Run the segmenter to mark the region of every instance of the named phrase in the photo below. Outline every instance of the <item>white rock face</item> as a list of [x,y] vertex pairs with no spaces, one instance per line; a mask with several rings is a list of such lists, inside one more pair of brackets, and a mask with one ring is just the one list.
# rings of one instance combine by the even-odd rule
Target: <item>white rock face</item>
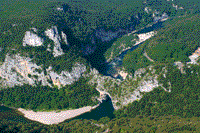
[[17,26],[17,24],[12,24],[13,27]]
[[[61,48],[61,44],[60,46],[61,39],[58,33],[58,30],[56,26],[53,26],[52,28],[45,31],[46,36],[47,36],[52,40],[54,41],[54,46],[53,53],[54,57],[59,56],[65,53],[63,51]],[[64,37],[65,42],[67,42],[66,36],[63,32],[62,35],[63,39]]]
[[137,90],[135,90],[132,95],[131,93],[129,98],[126,98],[125,96],[123,103],[121,104],[126,105],[133,102],[137,100],[140,100],[142,96],[141,96],[139,91]]
[[118,32],[121,32],[121,28],[119,31],[115,32],[109,31],[107,32],[103,29],[99,29],[101,30],[97,30],[96,33],[96,37],[100,39],[104,42],[109,41],[116,37],[117,37]]
[[66,71],[62,71],[61,74],[58,74],[51,70],[51,69],[50,67],[48,71],[50,78],[51,76],[52,82],[53,80],[54,85],[58,85],[56,86],[61,87],[61,85],[65,86],[66,85],[71,84],[75,81],[77,81],[86,70],[86,66],[79,64],[75,64],[77,65],[73,67],[71,72]]
[[67,35],[62,31],[61,32],[62,38],[67,45],[68,45],[67,39]]
[[48,44],[47,51],[51,52],[50,46],[52,45]]
[[154,80],[144,81],[142,84],[142,86],[139,86],[139,90],[142,92],[149,92],[153,90],[155,88],[159,86],[158,83],[158,82],[155,78]]
[[[45,31],[45,35],[50,39],[54,41],[54,45],[53,52],[54,57],[59,56],[65,53],[63,51],[61,48],[61,42],[63,39],[63,42],[67,45],[69,45],[67,41],[67,37],[65,33],[62,31],[61,30],[61,35],[59,35],[58,30],[56,26],[52,26],[52,28]],[[30,28],[30,31],[26,31],[25,36],[23,40],[23,46],[29,45],[30,46],[39,46],[43,45],[44,41],[44,39],[39,37],[36,33],[37,33],[37,29],[35,28]],[[48,46],[47,49],[48,51],[52,51],[48,48],[51,46]]]
[[188,57],[190,58],[192,64],[196,64],[197,63],[196,60],[199,56],[200,55],[194,54]]
[[57,10],[59,11],[63,11],[63,8],[58,7]]
[[137,40],[135,45],[140,44],[140,43],[145,41],[150,38],[156,34],[156,32],[152,31],[151,32],[140,34],[138,34],[139,40],[138,42]]
[[3,64],[0,68],[0,76],[5,79],[6,79],[6,84],[11,87],[13,87],[15,85],[22,85],[24,83],[28,83],[33,85],[34,84],[34,80],[29,78],[28,75],[28,73],[32,73],[34,74],[33,70],[29,67],[35,68],[39,68],[34,65],[35,64],[30,64],[29,60],[31,59],[26,59],[21,57],[17,55],[13,58],[11,56],[7,55]]
[[37,29],[35,28],[31,28],[31,30],[34,30],[32,31],[37,32]]
[[39,37],[35,34],[30,31],[26,31],[25,36],[23,40],[23,46],[29,45],[32,46],[41,46],[43,44],[44,40],[43,39]]
[[[24,83],[32,85],[36,85],[34,84],[37,83],[41,82],[42,85],[47,85],[51,87],[52,87],[52,84],[47,81],[50,80],[53,82],[53,85],[57,85],[59,87],[64,86],[68,84],[70,84],[79,79],[81,76],[86,70],[86,66],[79,64],[77,64],[73,67],[71,72],[66,71],[62,71],[61,74],[58,74],[50,69],[52,68],[46,69],[47,73],[47,75],[44,74],[41,67],[36,65],[37,64],[32,63],[30,58],[24,57],[19,56],[21,55],[17,55],[11,56],[12,55],[7,55],[5,59],[5,61],[0,67],[0,77],[2,77],[3,78],[1,82],[2,82],[8,86],[12,87],[15,85],[23,85]],[[38,71],[35,70],[39,69],[41,70],[40,74]],[[35,74],[35,78],[34,76]]]
[[150,12],[150,8],[149,7],[145,7],[144,12],[145,10],[148,14]]

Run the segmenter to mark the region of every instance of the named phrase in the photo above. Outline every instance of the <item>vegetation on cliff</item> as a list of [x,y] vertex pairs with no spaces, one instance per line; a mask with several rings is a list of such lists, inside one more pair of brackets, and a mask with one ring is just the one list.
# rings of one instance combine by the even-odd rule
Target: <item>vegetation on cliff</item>
[[136,50],[132,51],[127,54],[126,55],[123,60],[123,65],[126,70],[130,73],[134,73],[134,71],[138,69],[149,65],[153,63],[147,59],[144,55],[145,51],[149,58],[150,58],[155,61],[154,64],[165,63],[172,63],[172,64],[177,61],[185,62],[189,62],[190,61],[189,56],[200,46],[199,42],[200,37],[199,32],[200,27],[199,22],[199,14],[194,14],[196,15],[190,15],[186,16],[178,17],[172,20],[169,20],[166,22],[164,27],[157,31],[158,32],[152,39],[148,40],[139,46]]
[[53,110],[74,109],[80,108],[86,106],[93,106],[97,104],[98,104],[98,100],[94,98],[99,96],[99,92],[95,89],[95,86],[89,85],[87,83],[87,79],[81,78],[79,80],[70,85],[67,85],[59,89],[55,87],[53,88],[52,88],[48,86],[32,86],[30,85],[16,86],[12,88],[1,89],[1,100],[0,102],[6,106],[10,107],[21,108],[30,109],[36,111],[42,111],[46,110],[48,111]]
[[105,53],[104,56],[108,62],[113,59],[120,55],[121,53],[127,49],[128,49],[134,46],[134,45],[139,38],[138,37],[135,33],[134,35],[132,34],[130,35],[125,35],[120,38],[117,39],[112,45]]
[[[116,118],[112,119],[105,117],[98,121],[92,120],[71,120],[55,125],[45,125],[25,119],[20,112],[0,110],[0,117],[1,121],[0,128],[2,132],[84,132],[101,132],[105,131],[112,132],[164,132],[189,131],[196,132],[200,131],[199,117],[200,109],[200,94],[199,90],[200,78],[200,67],[197,65],[185,65],[189,58],[187,57],[199,47],[199,14],[194,15],[188,15],[184,17],[177,17],[176,19],[167,21],[165,27],[158,31],[157,35],[143,44],[135,50],[127,54],[123,61],[123,65],[127,72],[134,74],[137,69],[144,67],[145,68],[151,64],[158,72],[153,76],[157,75],[159,82],[163,86],[156,88],[151,92],[143,93],[143,97],[139,101],[135,101],[114,112]],[[53,20],[61,18],[56,16],[62,16],[72,30],[74,35],[82,40],[86,39],[93,30],[99,26],[104,26],[108,30],[118,28],[126,28],[134,23],[142,26],[148,23],[151,19],[146,12],[138,10],[131,13],[132,8],[122,4],[117,4],[113,7],[119,7],[119,10],[110,10],[112,5],[107,6],[104,10],[100,11],[104,4],[98,8],[81,12],[86,7],[78,8],[82,4],[71,6],[67,13],[54,14],[53,10],[45,10],[49,5],[42,8],[38,14],[43,14],[39,17],[33,13],[33,19],[28,20],[27,12],[18,11],[21,16],[14,15],[3,8],[4,17],[0,20],[3,28],[0,33],[1,37],[0,42],[3,49],[1,58],[3,62],[4,54],[11,51],[14,48],[23,54],[29,53],[29,56],[35,56],[34,61],[47,67],[52,63],[56,71],[64,70],[69,68],[66,61],[70,64],[75,61],[76,55],[73,50],[74,47],[65,55],[55,58],[48,52],[45,53],[43,48],[33,49],[21,49],[21,43],[24,32],[36,25],[31,25],[31,20],[35,20],[38,29],[41,29],[40,34],[47,27],[55,24]],[[44,110],[54,110],[74,108],[96,105],[98,101],[92,99],[100,94],[95,89],[96,85],[87,85],[88,79],[81,78],[80,80],[70,85],[64,86],[60,90],[56,87],[52,88],[45,86],[34,86],[26,85],[5,89],[1,88],[0,95],[0,103],[10,107],[30,109],[35,111]],[[132,82],[127,80],[121,84],[123,88],[117,84],[111,85],[110,80],[104,85],[109,89],[109,93],[118,97],[123,97],[126,92],[130,92],[134,89],[133,86],[137,87],[138,81]],[[185,66],[182,72],[172,64],[176,61],[183,61]],[[166,8],[163,8],[162,3],[157,3],[152,9],[159,7],[164,12]],[[144,51],[145,53],[156,62],[150,62],[144,55]],[[16,28],[12,26],[13,20],[19,24]],[[160,74],[163,69],[167,70],[165,76]],[[141,2],[138,2],[134,8],[142,6]],[[164,86],[167,90],[171,89],[171,92],[163,91]],[[139,20],[130,16],[138,15]],[[47,15],[52,13],[52,17],[45,17],[43,16]],[[14,8],[13,12],[17,12],[18,8]],[[93,3],[90,8],[93,8],[96,3]],[[151,4],[151,0],[147,0],[148,4]],[[6,18],[7,14],[11,19]],[[67,65],[62,69],[63,64]],[[53,22],[51,25],[47,22]],[[32,10],[28,14],[31,15]],[[53,42],[45,42],[47,44]],[[33,10],[37,13],[38,10]],[[120,13],[120,15],[113,15]],[[20,26],[23,21],[24,23]]]

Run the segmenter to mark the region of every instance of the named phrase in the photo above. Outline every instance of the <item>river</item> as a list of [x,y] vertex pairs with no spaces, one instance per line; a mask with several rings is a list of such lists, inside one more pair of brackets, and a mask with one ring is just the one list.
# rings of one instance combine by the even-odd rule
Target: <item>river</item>
[[104,97],[99,104],[93,107],[90,107],[90,106],[72,110],[69,110],[58,112],[53,111],[49,112],[34,112],[31,110],[26,110],[19,108],[20,109],[9,107],[8,107],[1,105],[0,108],[0,116],[1,120],[11,121],[16,122],[29,122],[33,121],[38,122],[49,125],[50,124],[57,124],[62,122],[69,121],[76,119],[90,119],[99,120],[100,118],[108,116],[110,119],[114,118],[113,111],[114,113],[114,109],[111,98],[110,97],[108,94],[105,94]]
[[[106,62],[103,64],[107,67],[104,67],[106,71],[102,72],[102,74],[104,74],[106,76],[110,76],[114,78],[121,79],[123,78],[119,76],[115,77],[112,75],[116,75],[114,74],[118,73],[117,68],[118,68],[122,67],[123,63],[123,59],[128,52],[131,51],[135,50],[136,49],[143,43],[144,43],[145,39],[144,41],[142,41],[138,44],[129,49],[126,50],[122,52],[119,56],[115,58],[111,61],[110,62]],[[153,31],[157,31],[159,29],[163,27],[163,25],[164,21],[160,21],[156,23],[151,26],[146,27],[140,30],[135,32],[135,34],[143,34],[148,33]],[[101,71],[100,72],[101,74]]]
[[[99,120],[101,118],[106,116],[112,119],[112,118],[116,117],[113,115],[114,109],[111,98],[110,97],[107,93],[106,95],[106,99],[102,101],[102,102],[98,107],[93,110],[89,112],[87,112],[71,119],[69,120],[80,119],[90,119]],[[119,68],[123,63],[123,59],[125,55],[126,55],[128,51],[132,51],[139,47],[143,42],[139,44],[135,46],[134,46],[130,49],[127,50],[123,52],[117,57],[113,60],[109,62],[105,62],[103,63],[104,67],[103,66],[104,70],[106,67],[106,71],[101,71],[99,72],[106,76],[110,76],[114,78],[114,77],[106,72],[109,71],[109,69],[112,69],[117,72],[115,68],[117,67],[113,65],[114,63],[118,65]],[[157,30],[163,27],[163,21],[156,23],[149,27],[146,27],[134,33],[138,34],[141,34],[146,33]],[[102,66],[102,64],[98,64],[101,66]],[[116,78],[120,78],[122,77],[118,77]],[[100,70],[102,70],[101,68]]]
[[[111,98],[110,97],[108,94],[105,94],[105,99],[103,99],[101,103],[96,108],[88,110],[86,113],[80,114],[77,116],[67,120],[64,121],[67,121],[77,119],[90,119],[99,120],[100,118],[108,116],[110,119],[114,118],[113,111],[114,113],[114,109]],[[116,64],[118,65],[117,67],[119,67],[123,64],[123,59],[125,55],[126,55],[128,51],[132,51],[139,47],[143,42],[133,47],[132,48],[125,51],[120,54],[120,55],[110,62],[103,62],[103,65],[102,62],[98,62],[98,57],[97,60],[93,62],[92,59],[94,58],[89,58],[89,61],[94,65],[94,63],[99,63],[94,66],[100,66],[96,68],[101,73],[107,76],[113,76],[107,73],[111,68],[112,70],[117,72],[115,68],[116,66],[112,64]],[[144,28],[141,30],[136,32],[136,34],[140,34],[149,32],[157,30],[163,26],[163,22],[158,22],[149,27]],[[11,109],[4,106],[0,106],[0,112],[5,114],[5,112],[9,113],[9,115],[13,114],[13,116],[17,115],[16,110],[17,109]],[[26,118],[22,117],[22,114],[20,115],[21,119],[12,119],[12,121],[19,122],[26,122],[27,120]],[[113,39],[111,42],[107,42],[110,43],[114,42],[113,41]]]

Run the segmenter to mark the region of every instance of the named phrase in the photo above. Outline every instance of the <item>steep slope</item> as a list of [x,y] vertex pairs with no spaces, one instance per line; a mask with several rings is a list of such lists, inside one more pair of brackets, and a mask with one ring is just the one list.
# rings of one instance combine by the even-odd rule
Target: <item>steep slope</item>
[[[190,60],[189,56],[192,55],[199,46],[199,28],[200,30],[199,23],[199,14],[195,14],[197,15],[193,15],[178,17],[173,20],[169,20],[165,22],[165,26],[162,29],[158,30],[157,34],[150,40],[149,40],[143,44],[137,49],[131,52],[130,52],[124,57],[123,62],[123,66],[130,72],[132,71],[134,74],[134,71],[143,66],[151,64],[151,63],[148,58],[146,58],[143,54],[145,53],[149,58],[153,60],[157,63],[173,63],[177,61],[185,62],[189,62]],[[148,62],[150,63],[145,63]]]
[[[21,85],[25,83],[32,84],[39,84],[52,86],[56,85],[60,87],[63,85],[69,84],[78,79],[82,73],[86,72],[86,67],[89,71],[89,66],[83,56],[88,55],[88,58],[91,53],[96,53],[95,49],[101,51],[105,51],[105,48],[108,42],[132,30],[137,26],[147,24],[152,18],[143,9],[143,2],[132,2],[138,4],[128,7],[127,11],[122,10],[128,3],[125,4],[115,3],[114,7],[120,4],[120,11],[112,9],[110,12],[106,9],[102,12],[104,15],[92,13],[86,9],[83,11],[77,8],[77,4],[69,6],[70,2],[68,4],[61,2],[40,2],[36,4],[33,2],[21,1],[17,1],[13,3],[8,1],[2,1],[2,16],[0,20],[2,25],[0,35],[2,36],[0,40],[1,48],[1,69],[2,85],[14,86],[15,85]],[[134,8],[135,6],[140,8],[133,13],[130,10]],[[105,23],[101,23],[103,19],[108,18],[108,15],[110,19],[106,19]],[[16,8],[14,4],[18,4],[21,8]],[[115,22],[116,19],[116,23],[109,25],[110,22]],[[120,20],[124,20],[123,24],[119,22]],[[99,61],[97,60],[91,64],[97,63]],[[114,30],[117,25],[118,29]],[[38,72],[34,71],[35,67]],[[95,17],[95,19],[91,19],[91,17]],[[24,71],[19,70],[24,68]],[[126,16],[130,16],[130,19]],[[100,55],[97,59],[100,59]],[[117,14],[120,12],[121,15]],[[116,18],[120,16],[121,18]]]
[[[39,2],[38,5],[33,2],[23,1],[19,1],[15,3],[7,1],[3,2],[3,11],[2,11],[0,35],[1,35],[0,43],[1,51],[1,64],[0,68],[1,86],[1,91],[3,94],[0,99],[2,104],[9,107],[21,108],[44,111],[63,109],[73,109],[95,105],[99,102],[96,99],[99,95],[95,88],[87,84],[87,81],[81,79],[83,73],[88,73],[90,66],[82,56],[80,55],[86,51],[85,49],[81,50],[75,47],[74,44],[69,44],[68,37],[61,28],[65,23],[61,21],[61,17],[64,19],[70,12],[67,7],[67,4],[51,2]],[[15,90],[9,100],[8,95],[11,90]],[[22,8],[16,8],[14,4],[18,4]],[[62,10],[58,10],[58,6],[64,9]],[[69,96],[73,102],[69,103]],[[45,102],[45,97],[50,99]],[[64,98],[67,103],[62,103]],[[61,94],[57,97],[58,91]],[[86,91],[83,86],[87,87]],[[44,90],[46,94],[42,94]],[[19,94],[15,92],[20,92]],[[60,23],[56,22],[60,21]]]
[[[132,30],[153,22],[152,14],[156,16],[154,21],[160,20],[168,9],[163,8],[162,3],[152,3],[147,0],[148,8],[139,2],[129,8],[127,4],[120,4],[119,11],[106,9],[102,12],[97,13],[101,9],[80,11],[86,7],[77,8],[82,4],[72,6],[52,4],[44,4],[38,14],[31,15],[31,11],[20,16],[21,9],[17,17],[8,11],[0,20],[2,25],[0,35],[3,37],[0,39],[1,49],[1,63],[0,72],[2,86],[0,92],[0,102],[7,106],[19,108],[31,109],[35,111],[46,111],[81,108],[85,106],[96,106],[98,102],[99,91],[109,95],[114,105],[116,118],[111,120],[107,116],[98,121],[90,120],[73,120],[56,125],[47,126],[33,122],[31,123],[22,123],[11,118],[1,117],[0,130],[7,132],[11,131],[16,132],[99,132],[162,132],[187,131],[199,131],[199,83],[200,79],[199,75],[200,71],[197,58],[198,50],[195,51],[199,45],[199,14],[177,17],[173,20],[167,20],[165,27],[158,31],[156,35],[133,51],[127,53],[123,60],[124,71],[128,73],[125,80],[114,79],[109,76],[104,76],[94,69],[90,68],[90,63],[86,57],[91,56],[99,62],[98,54],[102,56],[100,51],[106,51],[108,42],[112,50],[116,48],[111,46],[117,37],[120,37]],[[190,55],[195,52],[193,60],[196,65],[188,63]],[[132,7],[141,7],[137,10],[131,11]],[[118,44],[121,45],[123,38],[118,39]],[[11,19],[6,19],[6,15],[10,15]],[[130,42],[133,38],[128,38],[126,42]],[[122,11],[121,15],[113,15],[118,13]],[[91,8],[95,9],[95,3]],[[107,8],[112,8],[110,4]],[[99,6],[100,9],[105,6]]]
[[[183,66],[190,62],[190,59],[198,63],[198,52],[197,48],[199,47],[199,29],[200,29],[198,24],[199,20],[199,14],[195,15],[189,15],[180,17],[176,17],[172,20],[168,20],[162,24],[165,25],[160,29],[157,32],[153,37],[141,44],[136,49],[128,51],[125,55],[121,64],[120,68],[127,74],[125,80],[121,81],[117,79],[110,79],[105,76],[96,77],[90,81],[98,83],[98,78],[100,82],[101,81],[97,87],[101,89],[110,93],[112,98],[115,109],[117,109],[140,98],[144,94],[140,92],[148,92],[159,86],[167,92],[171,92],[171,82],[162,79],[166,76],[169,71],[166,68],[167,65],[178,65],[178,68],[183,72]],[[111,47],[113,51],[119,51],[115,53],[118,54],[120,50],[115,45]],[[124,40],[124,42],[118,42],[118,46],[129,41],[124,39],[126,36],[119,39]],[[112,54],[107,54],[109,58]],[[180,31],[176,31],[177,28]],[[134,39],[131,36],[130,39]],[[114,63],[118,63],[116,60]],[[111,51],[106,51],[108,53]],[[112,72],[114,73],[114,69]]]
[[172,23],[170,24],[166,24],[165,28],[164,28],[158,32],[158,36],[157,36],[149,42],[149,43],[146,48],[146,51],[149,56],[156,61],[160,62],[164,62],[167,60],[171,60],[169,59],[173,57],[174,61],[183,61],[185,62],[189,60],[188,56],[192,54],[200,45],[199,42],[200,36],[199,31],[200,33],[200,24],[199,26],[200,19],[198,14],[196,15],[179,18],[176,19],[169,23]]
[[[72,85],[73,87],[73,83],[80,82],[79,79],[82,74],[87,74],[91,70],[88,62],[83,57],[95,52],[95,48],[102,48],[111,40],[125,33],[131,29],[130,27],[126,31],[126,24],[122,24],[118,23],[117,27],[121,29],[112,31],[116,26],[115,24],[109,25],[107,24],[114,20],[118,20],[116,15],[111,19],[107,19],[105,23],[102,24],[98,19],[91,20],[89,16],[85,17],[88,13],[88,11],[83,12],[76,8],[70,7],[65,3],[45,2],[39,2],[38,5],[33,2],[21,1],[14,3],[8,1],[3,3],[1,22],[2,27],[0,33],[2,37],[0,40],[1,44],[1,87],[4,88],[12,89],[17,88],[16,91],[20,91],[21,87],[19,86],[32,85],[37,87],[46,86],[54,88],[60,88]],[[15,103],[6,98],[7,95],[5,95],[3,102],[6,106],[23,107],[42,110],[41,106],[37,108],[34,104],[34,99],[31,103],[22,104],[23,94],[21,97],[21,102]],[[137,25],[134,23],[130,23],[127,17],[123,15],[124,18],[132,28]],[[42,109],[50,110],[58,107],[51,107],[48,105]],[[84,106],[79,104],[75,105],[70,105],[69,107],[75,108]],[[92,27],[89,23],[95,23],[98,22],[98,27]],[[107,17],[99,14],[100,20]],[[18,4],[22,8],[16,8],[14,4]],[[142,21],[137,23],[139,24],[147,23]],[[31,91],[31,86],[26,86],[25,89],[29,87]],[[87,87],[87,81],[83,84]],[[95,99],[91,104],[96,103]],[[145,19],[145,17],[140,17],[140,19]],[[88,15],[95,16],[94,14],[90,14]],[[14,91],[13,97],[16,95]],[[92,93],[90,98],[94,96]],[[107,14],[107,11],[102,13]],[[83,97],[78,99],[85,99]],[[103,45],[100,44],[104,41]],[[37,99],[42,99],[41,97]]]

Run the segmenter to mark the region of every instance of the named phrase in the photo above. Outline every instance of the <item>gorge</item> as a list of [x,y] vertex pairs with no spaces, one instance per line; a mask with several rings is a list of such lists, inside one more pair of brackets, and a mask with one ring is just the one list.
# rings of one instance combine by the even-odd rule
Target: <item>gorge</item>
[[[172,118],[184,121],[183,119],[198,119],[199,113],[199,65],[200,61],[199,50],[199,14],[197,6],[199,2],[191,3],[190,7],[186,4],[177,0],[157,1],[150,0],[125,2],[114,0],[97,2],[88,0],[82,1],[71,1],[63,2],[50,1],[46,2],[42,1],[34,2],[22,0],[0,2],[2,9],[0,9],[0,22],[1,26],[0,31],[0,96],[0,131],[7,132],[98,132],[106,133],[111,132],[171,132],[184,130],[195,131],[199,129],[197,122],[195,126],[190,124],[184,125],[178,121],[171,124]],[[190,13],[191,8],[196,14]],[[157,122],[159,117],[161,123]]]

